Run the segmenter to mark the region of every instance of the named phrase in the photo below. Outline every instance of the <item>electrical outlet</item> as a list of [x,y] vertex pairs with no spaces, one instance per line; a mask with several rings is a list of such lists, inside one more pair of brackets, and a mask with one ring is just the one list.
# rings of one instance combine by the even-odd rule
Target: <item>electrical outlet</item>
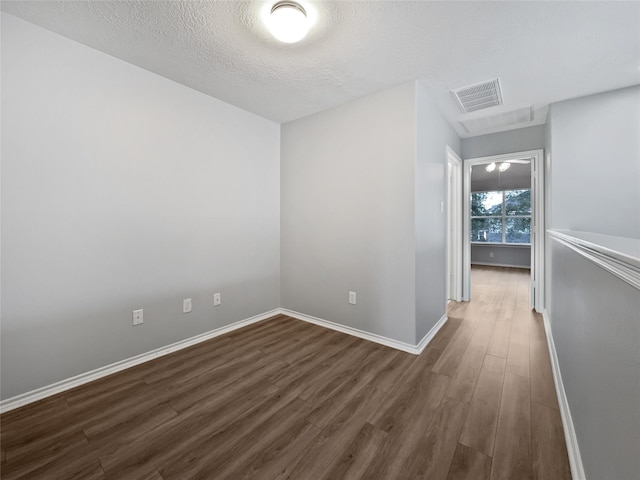
[[221,305],[221,293],[214,293],[214,306],[217,306]]
[[489,252],[490,259],[491,258],[495,257],[494,256],[494,252]]
[[349,304],[355,305],[356,303],[356,292],[350,291],[349,292],[348,298]]
[[139,310],[134,310],[132,313],[132,325],[134,326],[139,325],[143,323],[143,309],[137,309]]
[[188,299],[183,299],[183,313],[190,313],[192,309],[192,299],[190,298],[186,298]]

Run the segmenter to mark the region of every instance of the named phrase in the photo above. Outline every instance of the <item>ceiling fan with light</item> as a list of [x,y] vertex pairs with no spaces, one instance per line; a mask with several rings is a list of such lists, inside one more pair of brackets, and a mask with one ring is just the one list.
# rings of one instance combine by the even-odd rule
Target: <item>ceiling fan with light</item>
[[490,173],[497,169],[500,173],[504,172],[509,169],[512,163],[517,164],[529,164],[531,160],[509,160],[511,161],[497,162],[493,162],[489,164],[485,167],[485,170]]

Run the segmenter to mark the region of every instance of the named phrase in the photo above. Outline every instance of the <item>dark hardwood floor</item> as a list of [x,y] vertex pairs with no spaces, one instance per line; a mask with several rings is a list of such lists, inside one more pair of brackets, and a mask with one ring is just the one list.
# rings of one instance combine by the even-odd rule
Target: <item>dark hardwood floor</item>
[[474,301],[449,305],[449,321],[419,357],[283,316],[267,320],[5,414],[1,418],[1,479],[274,479],[507,479],[511,480],[571,478],[542,320],[528,307],[528,271],[485,267],[472,269]]

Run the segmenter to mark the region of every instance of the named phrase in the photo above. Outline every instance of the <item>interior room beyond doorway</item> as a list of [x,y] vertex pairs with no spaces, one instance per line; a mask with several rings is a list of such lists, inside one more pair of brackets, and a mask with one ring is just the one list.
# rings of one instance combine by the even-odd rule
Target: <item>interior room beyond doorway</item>
[[543,238],[541,229],[544,224],[542,198],[543,181],[539,174],[542,151],[538,150],[465,160],[464,227],[464,259],[465,277],[463,299],[471,300],[473,293],[471,266],[487,266],[530,270],[530,305],[540,312],[543,304],[542,293],[542,243],[535,238]]

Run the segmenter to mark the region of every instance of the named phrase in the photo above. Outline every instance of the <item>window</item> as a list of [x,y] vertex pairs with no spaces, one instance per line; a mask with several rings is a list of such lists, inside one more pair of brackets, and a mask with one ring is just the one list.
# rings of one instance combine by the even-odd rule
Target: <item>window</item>
[[472,192],[471,197],[471,243],[477,243],[530,244],[531,232],[531,189],[521,189],[519,190],[491,191],[487,192]]

